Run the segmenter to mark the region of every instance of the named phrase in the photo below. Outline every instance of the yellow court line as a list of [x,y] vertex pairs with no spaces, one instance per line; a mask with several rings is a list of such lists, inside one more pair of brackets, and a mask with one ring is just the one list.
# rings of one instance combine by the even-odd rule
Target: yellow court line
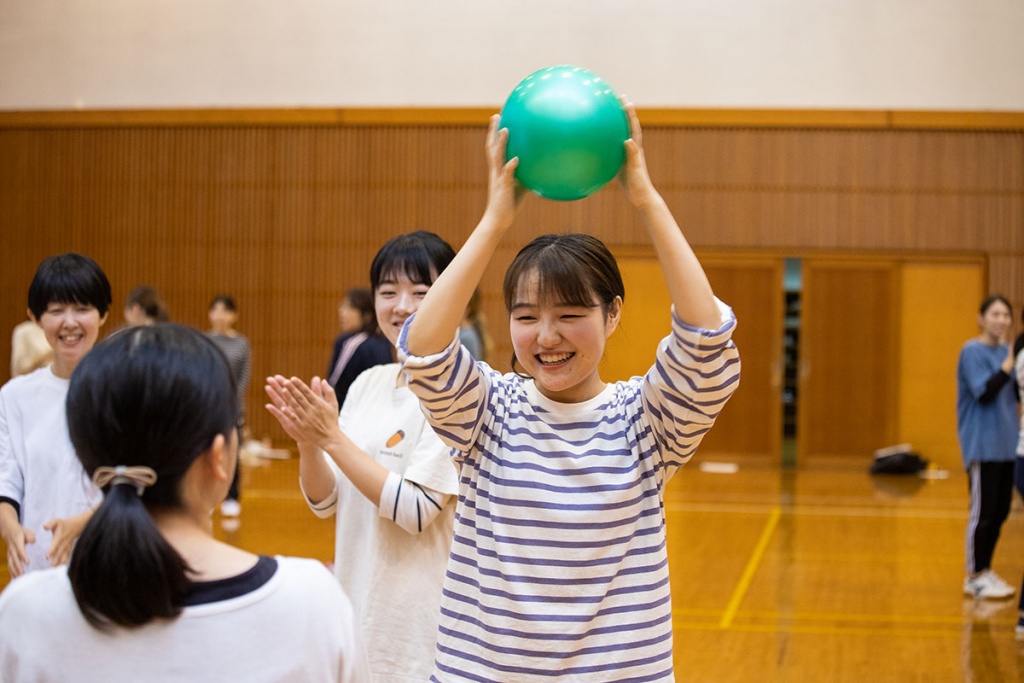
[[729,628],[756,572],[759,565],[777,525],[781,515],[781,508],[775,506],[771,511],[769,518],[729,602],[727,607],[720,620],[719,628],[724,629]]
[[[956,616],[922,615],[835,613],[787,612],[770,611],[750,611],[744,612],[744,618],[754,620],[801,622],[837,622],[895,624],[961,625],[973,621],[969,616],[960,615]],[[1014,610],[1007,610],[1007,614],[1017,615]]]
[[[777,624],[784,621],[789,625],[805,622],[812,624],[817,623],[834,623],[839,622],[856,623],[909,625],[962,625],[973,620],[968,616],[914,615],[884,614],[791,612],[780,610],[746,610],[743,615],[743,622],[773,622]],[[673,619],[680,621],[687,621],[720,615],[720,610],[679,608],[673,610]],[[1007,609],[1006,614],[1016,618],[1016,610]],[[741,628],[734,620],[732,628]]]

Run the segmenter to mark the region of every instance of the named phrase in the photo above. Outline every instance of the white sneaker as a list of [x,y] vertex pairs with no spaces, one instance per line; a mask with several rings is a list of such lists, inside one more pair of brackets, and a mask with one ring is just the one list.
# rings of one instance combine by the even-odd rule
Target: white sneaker
[[226,517],[239,517],[241,509],[240,503],[237,500],[229,498],[222,502],[221,507],[221,514]]
[[1015,593],[1015,588],[1003,580],[991,570],[986,570],[975,576],[966,578],[964,584],[964,593],[979,599],[1002,599],[1010,597]]

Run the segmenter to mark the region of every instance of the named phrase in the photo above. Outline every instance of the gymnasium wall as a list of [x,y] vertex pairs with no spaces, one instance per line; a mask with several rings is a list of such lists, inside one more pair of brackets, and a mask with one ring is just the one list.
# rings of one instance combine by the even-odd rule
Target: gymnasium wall
[[1007,0],[860,0],[853,2],[810,0],[518,0],[514,2],[459,0],[357,2],[353,0],[224,0],[212,3],[201,0],[94,0],[90,2],[6,0],[0,6],[0,110],[244,107],[497,107],[521,78],[540,67],[569,62],[593,69],[643,107],[1012,110],[1024,110],[1024,91],[1019,87],[1024,55],[1024,4]]
[[[353,2],[349,0],[93,1],[0,2],[0,255],[0,330],[9,329],[23,316],[25,286],[41,257],[74,248],[94,255],[111,274],[116,299],[108,330],[121,324],[120,304],[134,284],[152,283],[167,297],[174,319],[203,327],[209,297],[227,290],[241,303],[240,327],[254,341],[255,363],[249,408],[257,435],[281,436],[261,409],[260,378],[269,373],[322,373],[336,326],[335,305],[346,287],[364,283],[371,254],[389,236],[417,227],[431,228],[460,245],[483,208],[483,126],[517,81],[537,68],[564,62],[590,67],[639,104],[652,173],[697,249],[716,253],[966,255],[984,258],[990,287],[1024,303],[1024,91],[1019,86],[1024,54],[1024,4],[999,0],[865,0],[858,2],[719,0],[523,0],[507,3],[461,0]],[[500,366],[509,353],[499,277],[516,246],[540,231],[590,229],[624,253],[647,249],[645,233],[613,189],[573,205],[534,201],[482,285]],[[0,334],[0,356],[9,352],[9,338]]]
[[[111,276],[116,301],[107,330],[121,325],[120,308],[129,289],[140,282],[154,285],[167,298],[173,319],[203,327],[209,298],[222,290],[235,294],[241,308],[240,329],[253,340],[255,379],[248,396],[255,435],[284,438],[262,409],[262,378],[271,373],[310,375],[324,372],[336,326],[336,304],[345,288],[365,283],[371,255],[387,237],[415,228],[434,229],[459,247],[485,205],[484,113],[443,111],[414,122],[400,112],[352,115],[339,111],[304,120],[302,112],[224,115],[166,112],[129,117],[113,112],[92,117],[0,116],[0,247],[6,265],[0,271],[0,330],[9,330],[24,316],[24,291],[39,260],[52,253],[78,249],[95,257]],[[1024,134],[1019,129],[931,129],[891,124],[892,116],[879,115],[879,125],[760,126],[686,123],[687,112],[642,111],[650,172],[695,247],[718,255],[771,253],[795,256],[829,253],[980,256],[987,260],[989,287],[1024,303]],[[518,246],[537,234],[573,228],[593,232],[622,254],[648,248],[645,232],[614,186],[578,203],[529,200],[507,245],[500,250],[481,287],[501,368],[510,354],[500,290],[501,274]],[[9,357],[9,336],[0,337],[0,357]],[[966,314],[965,337],[971,333],[973,313]],[[948,305],[939,292],[931,305]],[[372,123],[390,116],[399,123]]]

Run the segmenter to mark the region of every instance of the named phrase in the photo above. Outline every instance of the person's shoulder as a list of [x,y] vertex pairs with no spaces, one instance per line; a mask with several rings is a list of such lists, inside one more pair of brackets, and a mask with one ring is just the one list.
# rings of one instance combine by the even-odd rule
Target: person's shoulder
[[335,337],[333,344],[334,348],[340,348],[352,335],[352,333],[341,333]]
[[51,384],[56,386],[62,381],[54,376],[49,365],[13,378],[0,387],[0,396],[13,398],[26,394],[35,394],[40,387]]
[[360,387],[368,388],[371,385],[377,387],[385,388],[389,390],[396,386],[399,374],[400,364],[393,362],[373,366],[367,369],[360,374],[353,383],[350,389],[350,393]]
[[0,595],[0,623],[14,624],[23,623],[39,617],[54,604],[66,598],[71,589],[65,566],[30,572],[10,582]]
[[380,334],[371,334],[367,338],[358,351],[364,351],[372,358],[380,363],[391,363],[393,359],[394,347],[387,338]]
[[322,596],[326,600],[347,599],[345,592],[332,573],[322,562],[309,558],[286,556],[275,556],[282,584],[292,589]]
[[325,576],[334,582],[333,576],[328,568],[320,561],[310,558],[278,555],[273,557],[277,562],[280,570],[286,573],[305,576],[310,576],[316,579]]
[[974,353],[980,350],[983,346],[977,338],[971,338],[964,342],[961,348],[961,354],[965,354]]
[[24,320],[16,325],[13,329],[12,334],[12,338],[17,338],[36,337],[42,335],[44,339],[45,336],[38,324],[30,320]]

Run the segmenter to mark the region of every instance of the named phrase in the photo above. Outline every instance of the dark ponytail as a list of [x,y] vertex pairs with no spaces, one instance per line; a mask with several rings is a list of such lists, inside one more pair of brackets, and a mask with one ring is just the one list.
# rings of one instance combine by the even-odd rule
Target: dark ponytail
[[235,423],[236,395],[226,361],[214,344],[198,331],[180,325],[164,324],[126,329],[101,342],[82,360],[72,377],[67,398],[68,425],[72,442],[87,474],[93,476],[98,467],[148,467],[156,473],[156,482],[138,492],[135,486],[117,479],[106,488],[104,497],[77,542],[67,571],[81,612],[93,626],[104,630],[112,624],[128,627],[140,626],[156,618],[173,618],[181,612],[192,585],[187,564],[161,534],[152,517],[153,511],[181,509],[181,480],[197,457],[209,449],[218,433],[228,438]]
[[192,584],[187,577],[189,567],[158,531],[140,498],[131,486],[122,484],[112,486],[77,541],[68,571],[76,599],[86,621],[105,631],[110,623],[127,627],[140,626],[155,618],[172,618],[177,616]]

